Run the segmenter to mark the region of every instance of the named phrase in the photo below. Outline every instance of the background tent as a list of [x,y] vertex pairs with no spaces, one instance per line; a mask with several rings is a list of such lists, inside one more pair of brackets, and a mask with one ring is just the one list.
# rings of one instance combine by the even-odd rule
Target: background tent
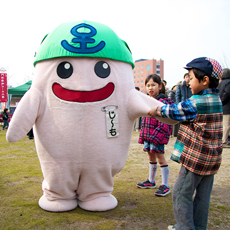
[[12,107],[11,109],[10,104],[12,97],[20,97],[20,98],[27,92],[30,87],[32,83],[31,79],[30,81],[27,82],[22,85],[12,88],[8,89],[8,100],[6,106],[6,107],[10,109],[10,113],[13,114],[15,108]]
[[22,85],[12,88],[8,89],[8,94],[13,95],[18,95],[22,96],[27,92],[30,87],[32,83],[31,79],[30,81],[29,81]]

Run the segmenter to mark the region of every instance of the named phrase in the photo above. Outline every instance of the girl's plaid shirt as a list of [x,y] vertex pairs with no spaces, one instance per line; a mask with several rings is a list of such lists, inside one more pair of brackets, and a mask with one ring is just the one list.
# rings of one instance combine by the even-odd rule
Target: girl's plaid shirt
[[[143,117],[142,122],[142,127],[140,133],[140,137],[138,143],[143,144],[144,144],[144,141],[148,141],[154,143],[155,145],[166,144],[168,143],[172,130],[172,126],[163,123],[154,118],[147,117]],[[172,104],[173,102],[168,98],[162,98],[158,100],[165,104]]]
[[211,175],[217,173],[221,163],[223,126],[222,122],[223,118],[223,110],[221,101],[219,97],[219,89],[206,89],[198,95],[195,95],[183,102],[178,104],[167,105],[157,108],[156,112],[157,116],[168,117],[175,120],[181,121],[180,129],[177,138],[173,151],[181,152],[180,162],[182,163],[184,167],[193,172],[200,175]]

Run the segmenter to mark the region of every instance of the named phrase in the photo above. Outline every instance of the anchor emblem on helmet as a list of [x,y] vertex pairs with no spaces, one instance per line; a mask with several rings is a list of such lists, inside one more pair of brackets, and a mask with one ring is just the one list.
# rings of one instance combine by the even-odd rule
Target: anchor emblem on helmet
[[[76,36],[72,40],[73,43],[78,43],[80,47],[76,47],[69,44],[68,41],[64,40],[62,40],[61,44],[63,48],[69,51],[69,52],[76,53],[84,54],[95,53],[103,49],[105,45],[105,43],[106,42],[102,41],[98,44],[96,46],[90,47],[87,46],[88,43],[95,43],[95,39],[91,38],[97,34],[97,31],[93,26],[83,23],[80,24],[75,26],[70,31],[73,36]],[[78,29],[83,27],[87,28],[91,31],[87,33],[83,32],[79,32]]]

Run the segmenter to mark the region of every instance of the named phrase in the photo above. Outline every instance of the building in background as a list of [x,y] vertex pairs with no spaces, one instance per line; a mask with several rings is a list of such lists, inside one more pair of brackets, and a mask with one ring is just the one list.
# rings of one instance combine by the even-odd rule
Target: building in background
[[152,74],[156,74],[160,76],[163,81],[164,77],[164,61],[162,60],[148,59],[150,60],[144,59],[139,59],[134,62],[135,66],[134,70],[133,68],[133,73],[134,83],[135,87],[139,87],[141,92],[142,92],[146,93],[145,84],[145,80],[148,75]]

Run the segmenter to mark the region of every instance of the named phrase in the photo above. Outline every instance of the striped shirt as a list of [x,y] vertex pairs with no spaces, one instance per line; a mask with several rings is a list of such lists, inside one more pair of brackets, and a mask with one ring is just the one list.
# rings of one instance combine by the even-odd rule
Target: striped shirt
[[157,108],[156,113],[158,116],[167,117],[176,120],[181,121],[181,123],[177,138],[173,151],[177,156],[179,152],[181,153],[180,160],[184,167],[193,172],[199,175],[212,175],[217,173],[221,163],[223,126],[222,122],[223,118],[223,110],[221,101],[219,97],[219,89],[206,89],[198,95],[195,95],[185,101],[178,104],[166,105]]

